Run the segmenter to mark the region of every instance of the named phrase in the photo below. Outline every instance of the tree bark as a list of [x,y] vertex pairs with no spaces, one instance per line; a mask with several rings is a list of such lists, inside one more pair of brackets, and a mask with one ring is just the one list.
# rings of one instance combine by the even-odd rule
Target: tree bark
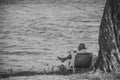
[[117,69],[117,67],[120,63],[120,0],[107,0],[106,3],[104,10],[103,15],[100,26],[99,33],[99,45],[100,49],[99,50],[98,57],[94,65],[94,70],[97,71],[95,70],[99,69],[105,72],[110,72]]

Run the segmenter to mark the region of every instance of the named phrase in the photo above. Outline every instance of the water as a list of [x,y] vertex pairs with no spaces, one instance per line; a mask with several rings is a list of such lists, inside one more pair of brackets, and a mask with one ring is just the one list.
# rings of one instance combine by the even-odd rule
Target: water
[[1,71],[3,71],[7,70],[7,71],[11,70],[11,69],[16,71],[27,70],[31,70],[31,68],[35,70],[39,70],[45,66],[40,66],[48,64],[50,66],[55,66],[60,64],[56,57],[59,56],[66,56],[68,51],[71,50],[77,50],[78,45],[82,42],[85,43],[89,53],[90,52],[94,53],[94,55],[97,55],[99,49],[98,42],[99,27],[104,6],[103,2],[94,4],[95,3],[84,2],[86,3],[68,3],[64,4],[56,3],[52,3],[32,4],[1,4],[0,7],[0,51],[1,49],[0,57],[1,61],[0,62],[0,67]]

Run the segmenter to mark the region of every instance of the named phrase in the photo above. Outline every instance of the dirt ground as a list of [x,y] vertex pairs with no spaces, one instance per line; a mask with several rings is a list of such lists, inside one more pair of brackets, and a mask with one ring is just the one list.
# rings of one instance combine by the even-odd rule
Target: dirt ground
[[[90,52],[91,52],[95,55],[97,55],[99,49],[98,42],[98,38],[100,22],[102,17],[103,9],[105,4],[105,0],[74,0],[76,1],[68,0],[61,0],[63,1],[55,0],[50,0],[52,1],[46,0],[35,0],[33,3],[29,2],[23,2],[12,4],[0,4],[0,73],[11,73],[25,71],[33,71],[37,72],[50,71],[55,71],[59,68],[57,66],[61,65],[62,64],[57,58],[57,56],[66,56],[68,51],[73,50],[77,50],[77,48],[80,42],[82,42],[86,44],[89,53]],[[12,77],[1,79],[2,80],[56,80],[104,80],[98,75],[100,74],[88,75],[90,73],[85,73],[83,74],[73,74],[65,76],[61,75],[44,75],[24,76]],[[68,66],[68,61],[64,65]]]

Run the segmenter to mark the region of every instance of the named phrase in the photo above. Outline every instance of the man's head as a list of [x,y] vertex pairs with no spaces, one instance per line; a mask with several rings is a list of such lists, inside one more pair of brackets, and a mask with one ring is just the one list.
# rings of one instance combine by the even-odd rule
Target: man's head
[[83,49],[87,49],[86,48],[84,43],[80,43],[78,49],[79,51]]

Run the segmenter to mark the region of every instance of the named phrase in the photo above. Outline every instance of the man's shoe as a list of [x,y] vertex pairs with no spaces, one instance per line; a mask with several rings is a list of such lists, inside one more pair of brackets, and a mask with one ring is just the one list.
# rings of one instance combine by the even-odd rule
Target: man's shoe
[[57,58],[62,62],[64,62],[64,58],[58,57]]

